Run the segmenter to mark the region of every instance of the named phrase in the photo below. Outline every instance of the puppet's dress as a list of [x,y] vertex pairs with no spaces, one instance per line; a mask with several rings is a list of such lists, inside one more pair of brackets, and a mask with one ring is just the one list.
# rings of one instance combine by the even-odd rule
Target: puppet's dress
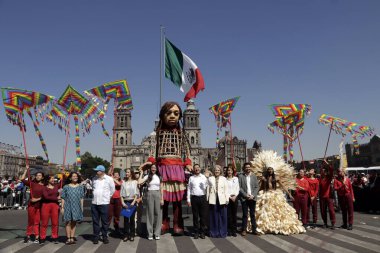
[[258,199],[256,205],[255,213],[257,228],[257,232],[261,234],[281,234],[286,235],[304,233],[306,231],[302,224],[298,219],[295,209],[289,205],[282,190],[279,189],[275,190],[271,190],[265,191],[261,190],[258,195]]

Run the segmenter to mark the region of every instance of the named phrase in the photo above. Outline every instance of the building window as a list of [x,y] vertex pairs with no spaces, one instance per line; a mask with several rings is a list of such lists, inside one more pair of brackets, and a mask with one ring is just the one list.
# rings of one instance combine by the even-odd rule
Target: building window
[[120,139],[120,145],[124,145],[124,138],[122,136]]
[[194,144],[195,143],[195,139],[192,135],[191,140],[191,144]]

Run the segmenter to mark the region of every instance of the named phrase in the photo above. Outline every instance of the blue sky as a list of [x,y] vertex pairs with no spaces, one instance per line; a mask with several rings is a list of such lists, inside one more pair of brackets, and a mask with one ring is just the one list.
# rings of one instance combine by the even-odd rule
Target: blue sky
[[[380,1],[352,1],[348,0],[312,1],[299,0],[281,1],[103,1],[96,0],[68,1],[0,1],[0,87],[10,86],[38,91],[58,97],[69,83],[82,91],[109,81],[127,78],[130,87],[135,108],[132,114],[133,140],[137,145],[145,135],[152,131],[159,105],[160,37],[160,23],[166,27],[166,35],[174,44],[192,58],[202,72],[206,85],[206,90],[198,95],[196,102],[201,114],[202,142],[203,147],[215,147],[216,126],[208,108],[219,101],[240,95],[241,98],[232,115],[234,135],[247,140],[250,147],[255,139],[261,141],[265,149],[274,149],[282,153],[282,138],[278,133],[272,134],[267,129],[267,124],[274,120],[267,105],[274,103],[310,103],[313,107],[312,114],[307,118],[301,139],[305,160],[323,156],[329,129],[316,121],[323,112],[380,129],[380,116],[378,104],[380,93]],[[94,126],[90,135],[81,139],[82,149],[107,159],[111,157],[111,141],[102,134],[100,126]],[[61,163],[65,134],[50,124],[44,124],[41,128],[52,161]],[[16,145],[22,142],[21,135],[17,128],[7,122],[3,108],[0,108],[0,141]],[[28,127],[27,138],[28,151],[32,154],[43,154],[37,137],[32,128],[31,122],[27,120]],[[168,80],[164,78],[164,100],[183,101],[183,95]],[[332,134],[328,154],[338,154],[339,136]],[[74,136],[69,141],[68,158],[69,163],[75,162]],[[106,127],[111,131],[114,116],[108,111]],[[299,159],[299,150],[295,148],[295,158]],[[368,142],[368,137],[360,142]]]

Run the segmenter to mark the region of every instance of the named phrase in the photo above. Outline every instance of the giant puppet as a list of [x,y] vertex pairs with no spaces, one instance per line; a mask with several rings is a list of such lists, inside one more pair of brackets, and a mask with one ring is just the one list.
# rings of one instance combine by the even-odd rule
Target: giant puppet
[[171,202],[173,206],[173,227],[174,235],[182,235],[184,231],[184,228],[182,216],[182,200],[186,190],[185,173],[185,169],[192,170],[191,160],[189,158],[190,154],[188,141],[184,131],[181,127],[180,122],[182,115],[182,110],[178,103],[174,102],[166,102],[161,108],[159,116],[159,122],[156,128],[156,148],[155,157],[150,157],[148,161],[156,164],[160,173],[163,190],[163,195],[162,197],[164,201],[163,208],[163,214],[162,235],[170,230],[170,221],[168,215],[168,207]]

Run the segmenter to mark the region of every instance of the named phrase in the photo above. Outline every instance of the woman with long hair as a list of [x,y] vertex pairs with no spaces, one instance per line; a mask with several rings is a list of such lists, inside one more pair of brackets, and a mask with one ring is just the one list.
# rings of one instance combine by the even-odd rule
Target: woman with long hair
[[120,217],[120,213],[122,209],[121,197],[120,196],[121,186],[123,182],[123,181],[120,177],[120,176],[119,172],[114,172],[113,174],[113,178],[115,186],[115,191],[111,198],[108,211],[108,220],[110,225],[112,221],[113,218],[114,224],[113,222],[115,232],[118,236],[120,233],[119,225]]
[[148,186],[147,199],[147,209],[146,214],[147,218],[147,222],[148,240],[153,240],[153,235],[157,241],[160,239],[161,232],[162,216],[161,211],[162,213],[162,206],[164,203],[161,181],[159,172],[154,164],[151,165],[149,171],[147,175],[143,177],[143,167],[150,163],[145,163],[139,167],[140,176],[138,184],[143,184],[146,182]]
[[79,174],[76,172],[71,172],[67,179],[66,185],[63,187],[61,196],[62,200],[61,207],[61,213],[63,217],[65,224],[66,234],[67,238],[66,245],[75,244],[75,234],[76,226],[77,222],[83,220],[83,200],[85,191],[84,186],[80,184],[81,180]]
[[46,233],[49,221],[51,219],[51,236],[54,243],[58,243],[58,237],[59,215],[59,203],[60,199],[59,192],[59,184],[55,184],[55,176],[51,175],[46,178],[45,183],[45,187],[42,194],[42,201],[41,218],[42,222],[40,234],[40,244],[44,243],[46,239]]
[[237,236],[236,231],[237,233],[237,213],[238,201],[237,196],[238,198],[240,188],[238,179],[235,175],[235,171],[234,168],[229,166],[227,169],[226,173],[226,177],[228,185],[228,189],[229,201],[227,209],[228,225],[228,235],[235,237]]
[[[138,195],[137,180],[136,182],[135,177],[133,171],[129,168],[127,169],[126,170],[126,174],[123,182],[121,186],[120,199],[121,203],[124,208],[130,208],[134,206],[135,206]],[[135,211],[129,218],[125,217],[124,218],[124,237],[123,241],[125,242],[129,240],[134,242],[135,230]]]
[[210,237],[217,238],[225,238],[227,235],[227,207],[229,203],[229,199],[228,184],[226,178],[220,174],[222,174],[222,169],[220,165],[216,165],[214,172],[214,176],[209,177],[208,181],[207,198],[209,204],[210,216],[210,224],[209,231]]

